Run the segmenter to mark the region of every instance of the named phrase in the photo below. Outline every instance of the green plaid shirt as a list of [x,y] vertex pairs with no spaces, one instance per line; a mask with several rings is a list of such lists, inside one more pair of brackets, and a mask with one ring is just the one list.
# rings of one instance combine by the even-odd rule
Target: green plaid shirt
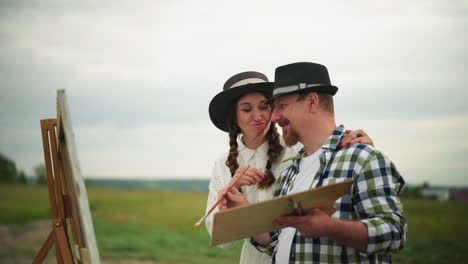
[[[351,220],[359,220],[367,226],[368,232],[368,248],[363,251],[340,245],[336,242],[325,237],[312,238],[302,237],[297,230],[291,246],[289,263],[391,263],[391,257],[390,253],[398,251],[404,247],[406,238],[407,222],[398,195],[406,184],[392,162],[382,153],[376,150],[372,146],[364,144],[356,144],[338,150],[339,141],[345,136],[343,125],[334,130],[332,135],[322,144],[323,152],[320,157],[320,167],[314,179],[310,188],[337,183],[349,179],[354,179],[354,183],[350,193],[337,200],[335,204],[337,211],[332,216],[333,218]],[[276,183],[275,197],[285,195],[289,192],[294,184],[295,177],[298,173],[300,159],[296,159],[291,166],[282,172]],[[252,239],[251,243],[259,250],[273,256],[271,263],[275,263],[276,247],[280,230],[271,233],[272,243],[266,247],[262,247]],[[302,150],[298,154],[303,156],[306,151]]]

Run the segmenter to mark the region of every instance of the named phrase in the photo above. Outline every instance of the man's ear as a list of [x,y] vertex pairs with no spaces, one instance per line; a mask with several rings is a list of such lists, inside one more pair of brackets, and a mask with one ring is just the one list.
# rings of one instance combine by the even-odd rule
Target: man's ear
[[309,112],[317,112],[319,107],[319,98],[317,93],[312,92],[308,94],[307,93],[306,100],[308,106]]

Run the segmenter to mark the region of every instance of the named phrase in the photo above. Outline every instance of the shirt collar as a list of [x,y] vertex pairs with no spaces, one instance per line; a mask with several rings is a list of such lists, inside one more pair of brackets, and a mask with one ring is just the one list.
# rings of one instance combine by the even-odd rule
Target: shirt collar
[[267,140],[255,150],[248,147],[244,144],[242,138],[244,137],[241,137],[238,141],[238,147],[239,153],[242,153],[242,156],[246,157],[248,161],[256,152],[262,153],[266,153],[268,150],[269,145]]
[[[344,126],[342,125],[338,125],[332,133],[323,143],[321,148],[325,150],[327,149],[334,150],[338,150],[338,147],[340,142],[342,138],[345,135],[344,130]],[[299,164],[301,160],[301,158],[294,158],[293,161],[293,165],[298,172],[299,170]],[[303,157],[304,157],[306,153],[305,148],[303,148],[299,151],[298,156]]]
[[342,137],[344,136],[344,126],[342,125],[337,126],[330,136],[326,139],[322,145],[322,148],[325,149],[337,150]]

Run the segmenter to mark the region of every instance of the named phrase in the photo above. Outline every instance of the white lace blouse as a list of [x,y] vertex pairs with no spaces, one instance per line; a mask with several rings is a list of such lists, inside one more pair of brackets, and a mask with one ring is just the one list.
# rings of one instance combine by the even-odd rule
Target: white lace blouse
[[[218,191],[225,187],[232,179],[230,170],[225,164],[228,154],[225,154],[216,161],[213,168],[209,186],[209,192],[206,211],[210,209],[216,202],[218,198]],[[240,167],[249,165],[259,170],[264,172],[268,158],[268,142],[263,143],[260,147],[255,150],[248,148],[238,139],[238,146],[239,154],[237,160]],[[246,238],[243,245],[240,259],[240,263],[270,263],[272,259],[268,255],[260,252],[248,242],[250,238]],[[274,185],[267,189],[258,189],[254,186],[241,186],[242,192],[250,203],[271,199],[273,195]],[[298,144],[292,147],[284,147],[281,154],[272,166],[273,175],[278,178],[280,173],[291,163],[289,162],[281,163],[282,160],[298,155],[297,154],[302,145]],[[205,221],[206,227],[211,236],[212,231],[213,215],[219,211],[217,207]],[[224,244],[218,246],[226,249],[231,248],[235,245],[236,241]],[[284,146],[283,142],[280,143]]]

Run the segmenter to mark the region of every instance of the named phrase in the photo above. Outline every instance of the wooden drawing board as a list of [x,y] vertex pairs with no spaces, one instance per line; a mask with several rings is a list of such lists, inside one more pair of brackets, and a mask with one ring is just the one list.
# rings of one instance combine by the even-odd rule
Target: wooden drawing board
[[68,187],[66,191],[69,195],[72,216],[77,225],[75,244],[76,256],[84,263],[88,263],[99,264],[100,262],[96,239],[89,206],[85,184],[80,169],[75,142],[74,134],[72,129],[71,120],[66,97],[65,90],[59,90],[57,94],[58,144],[59,155],[63,166],[65,181]]
[[272,221],[282,216],[295,214],[295,210],[292,206],[293,203],[300,203],[301,207],[305,210],[313,208],[330,208],[336,200],[342,196],[349,193],[354,180],[348,180],[335,184],[320,187],[289,195],[274,198],[270,200],[260,202],[219,212],[214,215],[211,245],[214,246],[253,236],[260,233],[276,230],[276,226],[272,225]]

